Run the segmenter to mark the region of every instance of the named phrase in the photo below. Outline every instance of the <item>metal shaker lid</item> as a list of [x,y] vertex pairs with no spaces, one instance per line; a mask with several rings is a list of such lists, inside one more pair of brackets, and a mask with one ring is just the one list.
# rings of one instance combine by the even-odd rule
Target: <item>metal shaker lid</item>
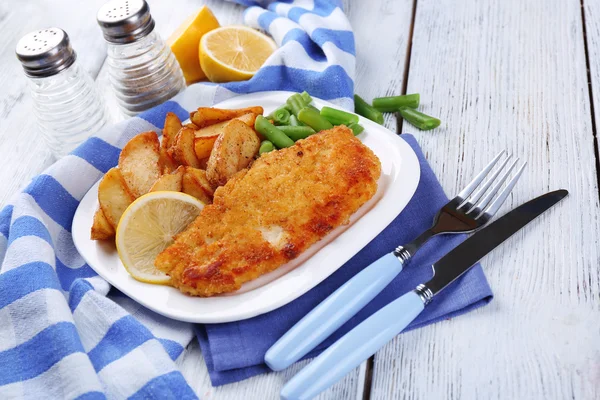
[[50,28],[31,32],[20,39],[16,47],[16,55],[25,70],[26,75],[33,77],[46,77],[54,75],[72,65],[76,58],[76,53],[71,47],[69,38],[65,31],[59,28]]
[[132,43],[149,34],[154,28],[154,21],[151,16],[149,7],[145,0],[110,0],[101,7],[97,14],[97,21],[102,30],[105,40],[111,43],[122,44]]

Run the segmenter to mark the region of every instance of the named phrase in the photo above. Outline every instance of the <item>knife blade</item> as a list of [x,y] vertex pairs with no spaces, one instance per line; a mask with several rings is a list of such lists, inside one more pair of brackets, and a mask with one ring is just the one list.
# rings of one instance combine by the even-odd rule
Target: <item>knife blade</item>
[[333,344],[291,379],[283,388],[280,394],[282,399],[291,400],[299,400],[310,399],[333,384],[372,355],[395,336],[403,330],[419,315],[434,296],[471,268],[478,261],[523,227],[568,195],[567,190],[558,190],[538,197],[514,209],[483,229],[474,234],[434,264],[434,277],[426,283],[421,285],[380,309]]
[[431,290],[433,296],[466,272],[469,268],[519,230],[568,195],[568,190],[557,190],[538,197],[523,204],[509,212],[463,242],[433,265],[434,277],[424,285]]

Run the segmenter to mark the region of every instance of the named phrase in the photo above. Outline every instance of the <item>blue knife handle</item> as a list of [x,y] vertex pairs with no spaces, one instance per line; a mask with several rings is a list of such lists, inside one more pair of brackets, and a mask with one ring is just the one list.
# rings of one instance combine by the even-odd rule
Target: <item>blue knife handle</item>
[[337,341],[291,379],[283,388],[281,392],[281,399],[290,400],[304,400],[312,398],[335,383],[350,371],[367,359],[409,325],[424,309],[424,304],[417,292],[411,291],[386,306],[361,323]]
[[365,268],[330,295],[294,326],[269,349],[265,356],[265,362],[272,369],[276,371],[284,369],[300,359],[333,333],[359,311],[389,284],[402,270],[403,263],[390,252]]

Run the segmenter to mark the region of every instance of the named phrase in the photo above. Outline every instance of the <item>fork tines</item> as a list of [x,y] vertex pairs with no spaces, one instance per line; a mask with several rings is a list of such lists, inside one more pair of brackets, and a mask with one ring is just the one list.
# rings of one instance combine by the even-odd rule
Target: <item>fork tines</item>
[[483,184],[481,184],[490,172],[502,157],[506,151],[502,151],[456,196],[460,202],[458,209],[463,208],[467,210],[466,214],[474,213],[476,220],[484,215],[490,219],[496,213],[505,201],[519,179],[527,163],[522,164],[514,175],[498,195],[498,192],[517,164],[519,159],[514,160],[507,168],[505,168],[513,155],[508,155],[499,166]]

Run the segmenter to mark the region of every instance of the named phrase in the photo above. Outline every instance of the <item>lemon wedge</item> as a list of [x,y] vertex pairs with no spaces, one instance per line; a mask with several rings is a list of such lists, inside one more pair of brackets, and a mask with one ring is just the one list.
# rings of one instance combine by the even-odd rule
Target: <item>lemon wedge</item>
[[159,191],[146,194],[134,201],[125,211],[121,218],[116,231],[116,245],[119,256],[125,268],[133,278],[143,282],[158,284],[169,284],[170,277],[155,267],[154,262],[156,256],[172,243],[175,235],[183,231],[197,217],[204,206],[199,200],[187,194],[176,192]]
[[204,79],[206,76],[201,68],[199,60],[199,45],[201,37],[208,32],[221,26],[212,12],[207,6],[202,6],[196,14],[192,15],[177,28],[167,40],[167,42],[178,61],[188,84]]
[[277,47],[274,41],[267,36],[253,29],[243,26],[227,26],[212,30],[204,35],[200,41],[199,56],[202,69],[210,81],[215,82],[239,81],[250,79],[258,70]]

